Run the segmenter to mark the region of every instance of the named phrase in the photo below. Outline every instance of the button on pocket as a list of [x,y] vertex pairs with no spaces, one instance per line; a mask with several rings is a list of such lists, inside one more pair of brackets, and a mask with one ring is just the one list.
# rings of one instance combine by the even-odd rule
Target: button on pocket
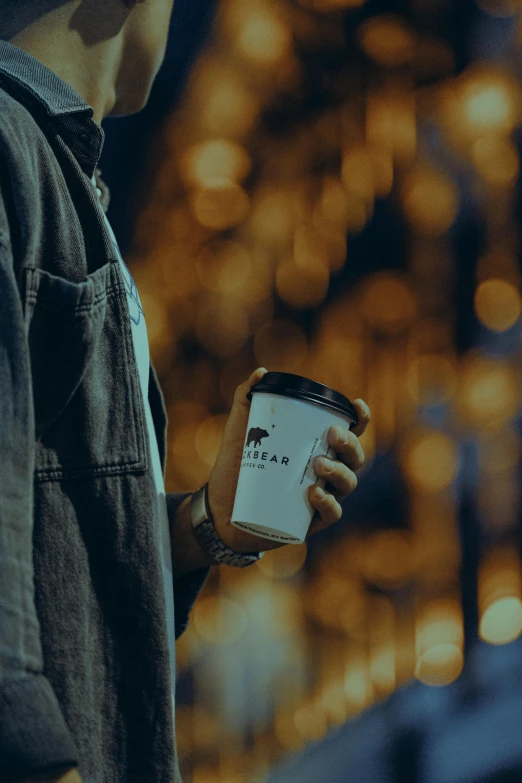
[[77,284],[39,269],[26,269],[25,312],[31,357],[35,419],[36,454],[35,475],[37,480],[44,481],[144,471],[148,468],[145,432],[145,416],[134,353],[124,284],[117,268],[118,261],[108,262]]

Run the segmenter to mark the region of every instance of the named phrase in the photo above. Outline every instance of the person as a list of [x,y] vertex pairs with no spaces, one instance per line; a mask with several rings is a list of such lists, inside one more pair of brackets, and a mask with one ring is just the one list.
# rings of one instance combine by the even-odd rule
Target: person
[[[192,514],[194,492],[166,493],[164,487],[167,415],[158,377],[150,360],[145,320],[139,295],[106,216],[110,194],[98,167],[104,141],[103,118],[137,113],[145,106],[165,53],[174,0],[0,0],[0,450],[3,458],[0,485],[0,779],[5,783],[42,780],[76,783],[181,783],[175,744],[175,642],[187,628],[189,613],[213,566],[226,561],[196,535]],[[250,405],[246,395],[267,370],[259,367],[236,390],[217,458],[206,487],[213,542],[242,561],[282,545],[239,530],[230,523]],[[316,511],[309,536],[341,518],[339,499],[353,491],[364,456],[359,439],[370,418],[368,405],[356,399],[357,427],[332,427],[327,436],[337,455],[324,499],[309,497]]]

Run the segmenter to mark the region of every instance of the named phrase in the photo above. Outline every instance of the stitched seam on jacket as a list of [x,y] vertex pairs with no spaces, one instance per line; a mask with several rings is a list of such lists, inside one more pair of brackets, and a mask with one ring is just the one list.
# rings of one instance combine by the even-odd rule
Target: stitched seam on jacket
[[115,297],[119,294],[124,293],[125,289],[121,286],[116,284],[109,291],[105,291],[95,297],[90,303],[73,306],[61,305],[49,299],[46,299],[45,295],[39,295],[32,289],[26,293],[26,301],[31,304],[36,304],[41,305],[45,308],[53,310],[76,312],[87,312],[100,303]]
[[[57,468],[41,469],[35,470],[35,478],[54,480],[59,479],[77,478],[100,475],[114,475],[122,472],[123,470],[128,471],[143,461],[140,457],[138,460],[131,462],[121,462],[111,463],[104,465],[98,465],[94,467],[89,467],[69,469],[65,468]],[[145,472],[147,468],[137,468],[136,472],[143,470]]]

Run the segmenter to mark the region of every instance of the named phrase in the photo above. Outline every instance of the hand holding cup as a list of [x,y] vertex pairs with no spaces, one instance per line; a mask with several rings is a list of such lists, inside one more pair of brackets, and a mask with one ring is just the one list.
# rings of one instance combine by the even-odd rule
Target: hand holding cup
[[[256,411],[251,422],[251,388],[260,382],[268,370],[259,367],[245,382],[237,387],[232,408],[223,433],[220,450],[208,482],[208,501],[218,534],[226,545],[239,552],[269,551],[290,543],[297,543],[333,524],[341,518],[342,510],[339,501],[355,490],[357,482],[355,473],[364,463],[364,453],[358,438],[365,430],[370,420],[370,410],[364,401],[357,399],[352,402],[327,387],[320,387],[331,394],[334,406],[315,403],[313,396],[307,401],[273,394],[257,394]],[[333,471],[327,475],[318,458],[326,454],[333,459]],[[324,486],[325,498],[315,496],[316,485]],[[276,374],[291,380],[300,378],[289,374]],[[266,415],[259,420],[257,412],[262,410]],[[305,387],[315,383],[302,379]],[[279,436],[274,435],[279,426]]]

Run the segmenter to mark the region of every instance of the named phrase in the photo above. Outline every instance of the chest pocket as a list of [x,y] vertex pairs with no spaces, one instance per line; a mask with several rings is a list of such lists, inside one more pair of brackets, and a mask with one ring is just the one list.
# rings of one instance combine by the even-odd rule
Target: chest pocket
[[143,403],[138,377],[124,283],[116,260],[111,260],[77,284],[39,269],[26,269],[25,310],[31,358],[35,412],[35,477],[38,482],[145,471],[148,467]]

